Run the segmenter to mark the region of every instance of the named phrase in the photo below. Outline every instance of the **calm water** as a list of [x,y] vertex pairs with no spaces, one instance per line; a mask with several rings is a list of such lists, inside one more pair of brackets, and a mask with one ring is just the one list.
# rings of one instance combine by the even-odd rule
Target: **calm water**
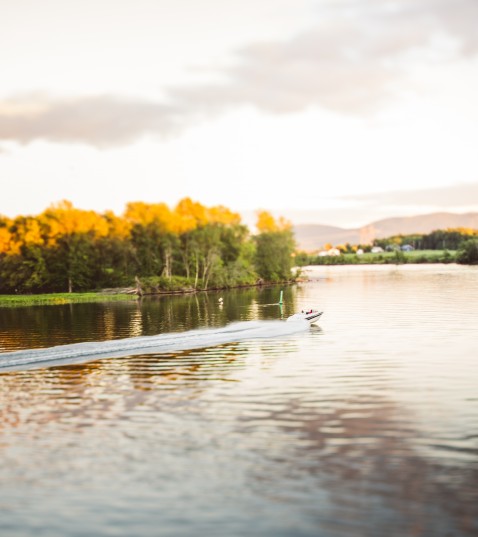
[[[9,352],[58,345],[168,334],[177,344],[191,336],[191,330],[208,329],[200,348],[105,358],[59,366],[38,363],[8,371],[0,368],[0,536],[34,536],[320,536],[329,537],[478,536],[478,267],[436,266],[317,267],[311,274],[312,282],[284,289],[283,312],[277,304],[279,288],[144,300],[140,303],[118,303],[0,309],[0,367],[6,363]],[[282,332],[283,324],[272,322],[305,307],[318,307],[325,312],[318,325],[292,333]],[[265,337],[248,336],[236,342],[216,339],[224,327],[240,320],[267,327]]]

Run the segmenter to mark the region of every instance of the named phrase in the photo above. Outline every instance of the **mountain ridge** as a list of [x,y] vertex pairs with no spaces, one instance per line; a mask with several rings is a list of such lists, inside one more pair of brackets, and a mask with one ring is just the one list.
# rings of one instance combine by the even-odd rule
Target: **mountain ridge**
[[461,228],[467,228],[478,229],[478,213],[472,212],[462,214],[442,212],[404,217],[394,217],[378,220],[357,228],[343,228],[334,226],[317,224],[299,224],[293,226],[296,241],[299,249],[307,251],[313,251],[323,249],[326,244],[338,245],[347,243],[354,244],[370,244],[373,240],[400,234],[404,235],[418,233],[426,234],[438,229]]

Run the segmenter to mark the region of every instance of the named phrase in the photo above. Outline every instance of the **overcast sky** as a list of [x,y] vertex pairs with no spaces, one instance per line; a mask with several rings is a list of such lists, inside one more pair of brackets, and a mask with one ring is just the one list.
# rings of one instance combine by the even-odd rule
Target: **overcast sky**
[[165,202],[173,206],[186,195],[206,205],[221,204],[247,215],[260,208],[300,221],[353,227],[381,218],[444,211],[459,212],[478,211],[478,0],[41,0],[0,0],[0,215],[38,214],[52,203],[66,198],[81,208],[122,213],[128,201]]

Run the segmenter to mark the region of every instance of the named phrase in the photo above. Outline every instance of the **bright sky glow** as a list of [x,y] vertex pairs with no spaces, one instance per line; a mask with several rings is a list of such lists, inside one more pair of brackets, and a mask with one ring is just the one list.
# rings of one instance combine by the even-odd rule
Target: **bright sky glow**
[[461,212],[478,211],[478,45],[476,0],[217,0],[124,0],[85,0],[74,5],[59,0],[0,2],[0,70],[2,77],[0,93],[0,215],[36,214],[63,198],[80,208],[122,213],[128,201],[165,202],[173,206],[186,195],[206,205],[221,204],[247,215],[261,207],[294,220],[352,227],[366,224],[376,219],[440,211]]

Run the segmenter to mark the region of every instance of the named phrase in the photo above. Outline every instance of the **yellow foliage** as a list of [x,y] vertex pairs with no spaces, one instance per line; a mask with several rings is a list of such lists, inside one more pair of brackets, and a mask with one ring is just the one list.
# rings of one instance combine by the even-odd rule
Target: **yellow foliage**
[[208,221],[208,217],[207,210],[201,203],[192,201],[190,198],[186,197],[179,201],[174,211],[178,219],[178,225],[181,231],[180,232],[188,231],[200,226],[205,225]]
[[5,226],[0,227],[0,253],[7,253],[10,255],[16,255],[20,253],[20,249],[22,245],[40,245],[44,244],[41,227],[37,219],[33,217],[28,217],[18,216],[12,221],[4,222]]
[[152,223],[161,224],[165,227],[167,227],[171,221],[171,211],[165,203],[150,204],[143,202],[131,202],[127,204],[124,216],[131,224],[138,224],[147,225]]
[[469,228],[460,227],[456,228],[447,228],[447,230],[445,231],[454,232],[452,231],[458,232],[464,235],[466,235],[473,236],[477,234],[477,230],[475,229]]
[[103,215],[106,221],[108,226],[108,236],[118,237],[123,239],[129,236],[131,228],[131,224],[127,219],[116,216],[112,211],[108,211]]
[[44,242],[40,225],[37,219],[33,218],[27,218],[24,224],[23,235],[23,242],[27,245],[40,245],[44,243]]
[[277,224],[274,217],[267,211],[261,210],[256,213],[257,217],[256,227],[259,232],[266,232],[277,231]]
[[109,230],[109,226],[105,218],[93,211],[88,211],[74,208],[71,202],[65,200],[52,206],[39,216],[39,220],[46,230],[49,242],[53,243],[61,236],[70,235],[74,233],[93,233],[96,237],[107,236]]
[[226,225],[240,224],[240,215],[231,211],[223,206],[216,206],[209,209],[203,205],[188,198],[184,198],[179,201],[173,211],[165,203],[153,204],[149,204],[142,202],[131,202],[127,204],[124,217],[130,224],[138,224],[147,225],[153,223],[160,225],[163,230],[176,234],[181,234],[207,224],[208,223],[218,223]]
[[18,216],[14,221],[0,216],[0,253],[6,253],[10,255],[18,254],[22,245],[54,245],[62,237],[78,233],[88,233],[96,237],[114,236],[123,239],[129,237],[133,224],[157,225],[161,230],[176,234],[180,234],[210,223],[216,223],[224,225],[233,225],[240,224],[240,215],[221,205],[209,208],[188,198],[183,198],[172,211],[165,202],[152,204],[141,202],[128,202],[123,216],[117,216],[110,210],[101,215],[93,211],[78,209],[67,199],[52,205],[40,215],[33,217]]
[[286,218],[280,217],[277,221],[272,214],[265,210],[260,210],[256,212],[257,218],[256,227],[259,232],[271,232],[282,231],[290,229],[292,225]]
[[9,230],[5,227],[0,227],[0,254],[5,253],[10,253],[12,236]]
[[208,220],[213,223],[217,223],[225,225],[236,225],[240,224],[241,218],[239,214],[233,212],[227,208],[221,205],[212,207],[208,211]]

